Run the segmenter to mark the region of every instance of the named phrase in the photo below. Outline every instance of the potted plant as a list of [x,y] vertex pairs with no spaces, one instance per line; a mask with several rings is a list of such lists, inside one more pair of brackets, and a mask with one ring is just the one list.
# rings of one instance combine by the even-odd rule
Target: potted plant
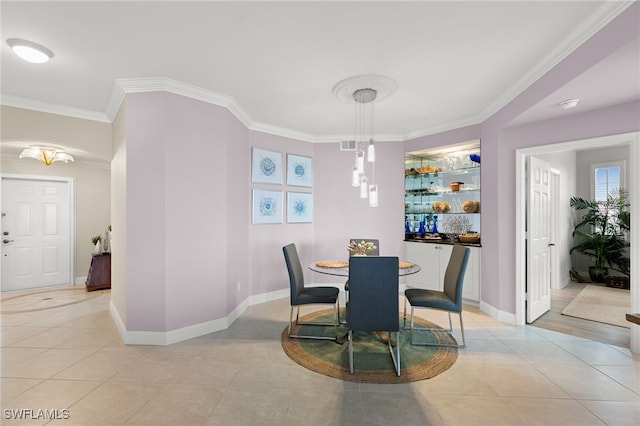
[[94,253],[96,254],[100,254],[102,250],[101,249],[101,239],[102,241],[101,235],[93,236],[91,240],[94,247]]
[[571,197],[570,206],[578,211],[586,211],[579,222],[575,227],[573,233],[575,244],[570,250],[571,254],[576,251],[594,258],[594,265],[589,267],[589,276],[593,282],[604,282],[605,278],[609,273],[608,268],[614,269],[628,276],[630,275],[630,260],[626,253],[626,248],[629,244],[624,235],[630,228],[630,218],[628,192],[622,187],[618,191],[607,195],[607,199],[603,201],[588,200],[578,197]]

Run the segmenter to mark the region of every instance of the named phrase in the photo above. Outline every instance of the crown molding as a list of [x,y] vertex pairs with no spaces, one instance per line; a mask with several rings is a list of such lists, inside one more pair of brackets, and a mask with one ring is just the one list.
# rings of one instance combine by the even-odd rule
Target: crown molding
[[604,27],[634,3],[633,1],[611,1],[605,3],[600,7],[600,11],[594,14],[592,18],[584,22],[578,27],[560,44],[540,61],[541,66],[537,67],[526,74],[486,108],[475,117],[476,122],[482,122],[488,119],[513,100],[562,61],[590,38]]
[[211,104],[221,106],[226,108],[247,127],[251,128],[251,119],[237,103],[235,98],[182,82],[163,77],[156,77],[152,78],[117,79],[110,98],[109,113],[112,120],[126,94],[133,93],[142,93],[163,91],[179,95]]
[[248,129],[251,130],[308,142],[315,142],[317,137],[306,133],[258,122],[253,122],[248,114],[239,105],[235,98],[175,80],[163,77],[153,78],[121,79],[117,80],[111,95],[109,115],[113,120],[126,94],[164,91],[226,108]]
[[50,103],[38,100],[6,94],[0,94],[0,104],[6,106],[31,110],[47,113],[66,116],[83,119],[101,122],[111,123],[112,120],[105,114],[101,112],[78,108],[70,107],[58,104]]
[[[253,121],[233,97],[164,77],[149,78],[117,79],[114,83],[105,113],[77,108],[4,94],[0,94],[0,104],[8,106],[102,122],[112,123],[127,94],[164,91],[226,108],[249,130],[256,131],[313,143],[325,143],[353,139],[353,135],[314,135],[294,130]],[[634,3],[633,1],[609,1],[602,4],[599,13],[594,14],[594,18],[584,22],[540,62],[540,66],[525,75],[483,110],[476,115],[398,135],[375,135],[378,141],[405,141],[483,122],[507,105],[586,41]]]

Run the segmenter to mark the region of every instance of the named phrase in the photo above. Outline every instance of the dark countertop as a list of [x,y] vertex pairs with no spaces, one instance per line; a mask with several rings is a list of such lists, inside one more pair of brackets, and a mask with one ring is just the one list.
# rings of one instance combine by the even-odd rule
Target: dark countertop
[[430,238],[421,238],[416,236],[406,235],[404,241],[407,242],[423,243],[434,244],[442,244],[449,245],[458,244],[471,247],[481,247],[481,239],[479,243],[466,243],[460,242],[456,239],[448,238],[446,237],[439,240]]

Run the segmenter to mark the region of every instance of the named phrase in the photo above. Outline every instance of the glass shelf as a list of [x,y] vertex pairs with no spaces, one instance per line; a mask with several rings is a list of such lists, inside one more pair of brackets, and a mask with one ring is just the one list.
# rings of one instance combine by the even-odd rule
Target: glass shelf
[[456,175],[474,173],[480,173],[480,165],[460,169],[444,170],[436,172],[425,173],[405,174],[405,179],[416,179],[426,177],[436,178],[439,177],[445,177],[449,175]]
[[458,191],[446,190],[441,190],[433,191],[428,188],[423,188],[421,189],[405,189],[405,195],[414,195],[431,196],[435,196],[445,194],[456,195],[456,194],[472,192],[478,192],[481,190],[478,188],[463,188]]

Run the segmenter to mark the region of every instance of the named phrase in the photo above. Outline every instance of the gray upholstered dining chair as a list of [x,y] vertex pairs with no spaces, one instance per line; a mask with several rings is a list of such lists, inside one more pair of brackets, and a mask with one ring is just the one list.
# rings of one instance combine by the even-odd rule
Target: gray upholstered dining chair
[[[470,249],[461,245],[456,244],[453,248],[444,276],[444,287],[442,291],[412,288],[405,290],[404,318],[403,327],[406,328],[406,302],[408,301],[411,306],[410,339],[412,345],[451,347],[465,348],[466,345],[462,315],[462,292],[465,273],[470,255]],[[431,343],[416,343],[414,340],[414,330],[428,330],[436,332],[447,331],[453,333],[453,329],[451,317],[451,312],[458,313],[459,317],[462,339],[462,345]],[[415,308],[426,308],[447,311],[449,320],[449,329],[435,328],[423,328],[415,327],[414,322],[414,314]]]
[[[379,256],[380,252],[379,246],[380,247],[378,239],[357,239],[351,238],[349,246],[352,244],[357,244],[361,242],[372,243],[374,248],[366,253],[370,256]],[[346,295],[348,301],[349,281],[348,279],[345,283],[344,288]],[[354,255],[351,251],[350,253],[350,257]]]
[[[291,306],[288,329],[288,337],[295,338],[301,338],[325,340],[338,340],[337,327],[340,322],[339,309],[339,288],[329,286],[315,287],[305,287],[303,272],[295,244],[291,243],[283,247],[283,252],[290,280],[290,302]],[[329,304],[334,306],[334,319],[333,323],[310,322],[304,323],[299,323],[299,316],[300,306],[305,305],[313,305],[316,304]],[[334,326],[334,337],[292,334],[293,314],[295,308],[296,310],[295,325]]]
[[[350,257],[349,264],[350,297],[347,306],[347,319],[349,350],[350,373],[354,372],[353,341],[353,332],[389,332],[387,343],[397,375],[400,376],[400,359],[399,320],[398,316],[399,306],[398,296],[399,290],[399,257],[361,256]],[[395,349],[392,344],[391,333],[395,333]]]

